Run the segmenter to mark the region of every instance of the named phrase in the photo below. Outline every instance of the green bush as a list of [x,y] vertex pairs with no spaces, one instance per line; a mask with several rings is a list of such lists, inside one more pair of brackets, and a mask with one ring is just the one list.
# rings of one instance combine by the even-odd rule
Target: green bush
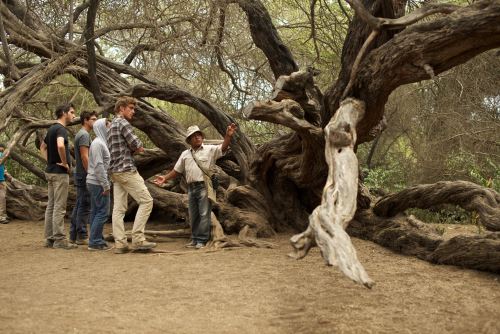
[[471,213],[465,210],[458,206],[450,205],[445,205],[435,209],[426,210],[415,208],[406,210],[406,214],[412,214],[420,220],[427,223],[452,224],[471,224],[472,220]]

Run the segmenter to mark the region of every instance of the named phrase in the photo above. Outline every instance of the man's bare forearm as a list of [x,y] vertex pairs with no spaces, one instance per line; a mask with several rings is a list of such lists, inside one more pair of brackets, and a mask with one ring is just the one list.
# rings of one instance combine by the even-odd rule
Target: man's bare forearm
[[67,165],[68,163],[66,157],[66,151],[65,146],[58,146],[58,153],[62,164]]

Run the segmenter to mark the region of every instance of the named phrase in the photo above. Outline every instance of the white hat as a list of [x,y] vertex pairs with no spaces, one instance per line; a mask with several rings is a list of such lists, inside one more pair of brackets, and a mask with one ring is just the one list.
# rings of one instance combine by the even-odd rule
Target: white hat
[[188,127],[186,137],[186,139],[185,139],[188,144],[190,144],[189,138],[195,133],[198,132],[200,132],[204,138],[204,133],[201,131],[197,125],[193,125],[193,126]]

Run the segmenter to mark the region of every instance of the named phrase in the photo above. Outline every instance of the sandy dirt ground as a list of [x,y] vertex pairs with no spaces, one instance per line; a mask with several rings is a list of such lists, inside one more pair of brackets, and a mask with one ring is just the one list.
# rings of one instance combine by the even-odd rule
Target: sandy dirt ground
[[[369,274],[377,283],[371,291],[352,282],[335,268],[325,266],[316,247],[304,260],[296,261],[285,256],[291,249],[288,243],[289,235],[281,235],[269,240],[278,244],[276,249],[243,248],[213,252],[183,249],[186,239],[166,239],[157,247],[162,250],[181,251],[182,255],[133,253],[117,255],[112,252],[91,252],[81,246],[76,250],[56,250],[43,247],[43,222],[16,221],[0,226],[0,333],[310,333],[500,333],[500,276],[451,266],[433,265],[412,257],[401,256],[370,242],[353,239],[359,257]],[[161,226],[148,225],[148,229],[162,229]]]

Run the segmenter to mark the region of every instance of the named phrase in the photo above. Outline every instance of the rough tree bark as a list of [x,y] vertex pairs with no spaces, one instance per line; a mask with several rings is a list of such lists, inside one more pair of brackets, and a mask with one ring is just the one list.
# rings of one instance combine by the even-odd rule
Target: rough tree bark
[[482,187],[476,184],[465,181],[444,181],[433,184],[421,185],[408,188],[400,192],[383,197],[376,203],[373,209],[374,213],[382,217],[392,217],[401,212],[409,208],[417,208],[426,209],[443,204],[455,204],[467,210],[477,212],[484,227],[492,231],[500,231],[500,195],[491,189]]
[[321,253],[327,264],[338,266],[345,275],[357,282],[371,288],[374,284],[357,258],[356,252],[345,229],[349,224],[355,214],[358,188],[358,161],[354,152],[354,146],[356,142],[356,134],[355,129],[358,122],[364,115],[365,107],[362,102],[351,99],[346,99],[341,104],[340,108],[325,129],[325,136],[326,144],[325,155],[329,168],[328,178],[323,191],[322,204],[317,207],[309,217],[309,225],[306,231],[292,237],[291,241],[295,251],[294,257],[298,259],[304,257],[314,243],[321,249]]
[[[493,0],[483,0],[464,7],[435,4],[403,18],[406,1],[375,0],[349,1],[356,13],[350,25],[342,53],[342,67],[336,82],[323,93],[314,83],[315,69],[306,69],[300,72],[292,53],[281,39],[269,13],[261,1],[226,0],[216,6],[237,6],[246,14],[251,35],[256,46],[262,50],[276,79],[275,89],[269,101],[256,101],[244,109],[249,118],[284,125],[292,131],[257,147],[239,130],[232,142],[233,162],[221,165],[232,178],[220,190],[220,202],[213,212],[227,233],[243,231],[247,235],[272,235],[275,231],[307,229],[308,215],[314,211],[309,238],[311,242],[313,230],[329,264],[335,263],[352,278],[368,286],[372,283],[356,259],[344,230],[347,226],[351,235],[364,235],[375,241],[382,235],[404,236],[406,232],[380,223],[391,224],[395,219],[374,216],[367,197],[358,194],[356,172],[333,176],[348,165],[342,166],[343,153],[352,152],[355,145],[374,138],[383,128],[384,107],[390,93],[400,85],[427,79],[463,62],[484,51],[500,46],[500,2]],[[154,144],[165,153],[149,152],[138,161],[144,175],[149,176],[172,165],[185,147],[183,130],[171,116],[148,103],[144,98],[150,97],[191,107],[206,117],[221,134],[233,119],[212,103],[170,83],[160,82],[133,68],[129,58],[123,64],[94,53],[92,39],[113,29],[105,27],[91,36],[99,1],[88,1],[75,8],[71,23],[55,30],[30,12],[19,0],[1,0],[0,10],[8,44],[40,57],[40,63],[24,67],[19,79],[0,93],[0,130],[4,130],[7,123],[17,122],[17,137],[21,138],[30,125],[45,127],[42,121],[24,115],[22,108],[42,87],[62,73],[71,74],[88,90],[93,93],[103,112],[110,111],[117,96],[128,94],[140,99],[139,108],[132,124],[146,133]],[[362,101],[366,109],[361,119],[333,135],[333,142],[342,152],[331,151],[330,142],[325,143],[324,128],[337,113],[346,97]],[[179,215],[186,215],[185,195],[148,185],[155,199],[155,208]],[[464,258],[450,243],[428,240],[422,235],[420,243],[397,244],[403,251],[417,245],[426,249],[434,247],[432,255],[420,257],[436,262],[453,263],[452,256],[436,255],[450,252]],[[87,9],[87,39],[79,41],[65,39],[69,27]],[[488,270],[498,270],[483,259],[475,261],[464,260],[461,265]],[[475,241],[479,248],[487,244],[495,248],[499,240],[489,236]],[[420,24],[416,21],[433,13],[444,13]],[[343,248],[333,240],[340,236],[344,239]],[[349,250],[349,256],[340,256],[341,250]],[[328,215],[339,221],[332,225]],[[498,211],[498,201],[490,206]],[[356,219],[349,225],[353,213]],[[144,29],[148,25],[136,25]],[[323,197],[321,190],[326,185]],[[153,48],[142,48],[143,52]]]

